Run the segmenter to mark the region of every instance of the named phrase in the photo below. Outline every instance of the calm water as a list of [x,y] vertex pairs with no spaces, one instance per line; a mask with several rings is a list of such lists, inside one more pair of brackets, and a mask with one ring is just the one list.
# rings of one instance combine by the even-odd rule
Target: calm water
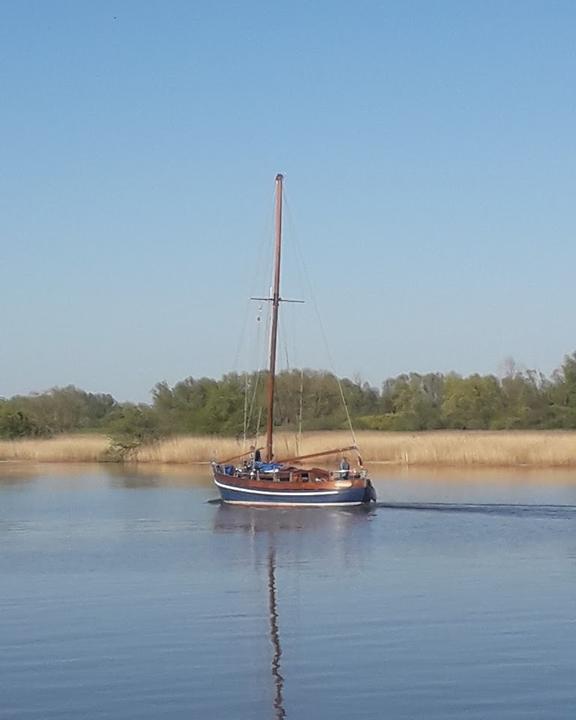
[[204,471],[150,469],[141,473],[100,468],[32,468],[3,465],[0,469],[0,715],[1,719],[184,718],[188,719],[341,718],[433,719],[472,718],[563,720],[576,717],[576,473],[393,473],[374,469],[381,505],[370,512],[321,509],[278,511],[228,508],[207,502],[216,496]]

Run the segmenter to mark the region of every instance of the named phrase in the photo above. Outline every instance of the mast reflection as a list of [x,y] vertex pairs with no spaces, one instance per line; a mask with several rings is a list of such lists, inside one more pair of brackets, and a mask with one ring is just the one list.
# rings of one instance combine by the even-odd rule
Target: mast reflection
[[280,661],[282,653],[280,638],[276,592],[275,572],[276,566],[276,551],[272,544],[269,549],[268,564],[268,582],[269,604],[270,637],[273,648],[272,669],[272,673],[275,689],[274,706],[277,719],[281,719],[286,717],[286,712],[284,707],[283,694],[284,679],[280,670]]
[[232,506],[223,503],[216,511],[214,519],[214,531],[220,533],[244,534],[249,540],[248,546],[252,551],[256,570],[263,565],[263,556],[266,551],[269,630],[269,638],[273,651],[271,673],[274,685],[273,701],[274,717],[278,720],[286,719],[287,713],[284,705],[285,679],[281,669],[282,651],[279,616],[277,573],[277,547],[280,552],[280,564],[288,549],[298,553],[302,546],[299,540],[316,538],[315,546],[337,558],[337,562],[361,562],[366,548],[366,534],[369,530],[369,521],[376,513],[375,509],[362,507],[346,509],[291,508],[287,509]]

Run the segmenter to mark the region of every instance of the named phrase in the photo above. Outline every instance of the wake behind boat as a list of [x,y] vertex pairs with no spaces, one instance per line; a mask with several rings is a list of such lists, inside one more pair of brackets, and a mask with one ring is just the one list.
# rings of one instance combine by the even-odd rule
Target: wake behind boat
[[[271,303],[270,347],[267,396],[267,418],[265,455],[263,460],[259,449],[253,448],[248,452],[227,460],[212,463],[214,481],[219,490],[223,502],[235,504],[285,506],[354,506],[376,501],[376,493],[365,469],[355,444],[347,447],[276,461],[273,452],[274,400],[279,306],[282,301],[280,295],[280,274],[282,235],[282,220],[283,176],[278,174],[275,180],[275,227],[274,276],[272,294],[270,298],[257,298]],[[342,455],[340,470],[332,471],[311,465],[306,461],[337,454]],[[358,465],[352,468],[343,453],[349,451],[356,452]]]

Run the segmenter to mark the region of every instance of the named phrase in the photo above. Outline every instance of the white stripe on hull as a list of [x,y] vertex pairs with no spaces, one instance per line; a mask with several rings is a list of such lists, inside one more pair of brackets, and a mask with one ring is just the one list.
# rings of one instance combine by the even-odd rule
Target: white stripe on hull
[[219,487],[230,490],[245,493],[272,496],[279,496],[284,497],[288,496],[299,497],[326,496],[337,495],[341,493],[341,490],[316,491],[293,492],[285,491],[276,492],[276,491],[261,490],[242,488],[235,486],[226,485],[215,480],[214,479],[215,484]]
[[223,500],[221,501],[227,504],[259,506],[264,506],[262,505],[277,507],[317,507],[321,508],[326,507],[358,506],[364,504],[362,501],[355,502],[317,503],[307,503],[301,502],[297,503],[279,502],[267,502],[263,501],[261,502],[232,500]]

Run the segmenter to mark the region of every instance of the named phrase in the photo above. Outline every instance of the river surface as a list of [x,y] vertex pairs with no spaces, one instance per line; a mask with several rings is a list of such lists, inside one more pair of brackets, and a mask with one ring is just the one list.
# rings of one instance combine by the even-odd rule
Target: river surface
[[1,720],[159,719],[256,720],[272,718],[355,720],[363,718],[424,719],[566,720],[576,718],[576,472],[473,472],[467,471],[403,472],[373,467],[380,504],[369,512],[337,509],[263,510],[219,506],[206,469],[179,469],[9,465],[0,465],[0,716]]

